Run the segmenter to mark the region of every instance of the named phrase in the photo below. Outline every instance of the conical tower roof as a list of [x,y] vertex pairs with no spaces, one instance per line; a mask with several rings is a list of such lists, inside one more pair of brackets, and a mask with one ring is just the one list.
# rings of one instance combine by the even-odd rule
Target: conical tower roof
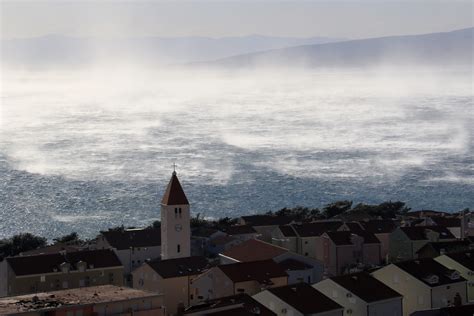
[[161,203],[165,205],[189,205],[189,203],[175,172],[173,172],[173,173],[166,190],[162,199]]

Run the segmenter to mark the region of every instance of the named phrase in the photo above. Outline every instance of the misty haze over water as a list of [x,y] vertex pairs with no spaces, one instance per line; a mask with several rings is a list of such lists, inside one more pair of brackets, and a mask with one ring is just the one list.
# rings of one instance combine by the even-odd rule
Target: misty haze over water
[[388,200],[402,200],[415,209],[434,209],[452,211],[474,206],[473,107],[472,70],[468,67],[395,67],[389,64],[368,68],[340,67],[330,69],[318,68],[267,67],[262,69],[224,69],[200,67],[164,67],[102,63],[72,70],[62,67],[30,71],[18,68],[3,69],[0,120],[0,238],[27,231],[51,238],[74,231],[91,238],[101,229],[119,225],[144,226],[159,218],[160,201],[175,162],[193,212],[209,217],[234,216],[301,205],[315,208],[342,198],[367,203],[378,203]]

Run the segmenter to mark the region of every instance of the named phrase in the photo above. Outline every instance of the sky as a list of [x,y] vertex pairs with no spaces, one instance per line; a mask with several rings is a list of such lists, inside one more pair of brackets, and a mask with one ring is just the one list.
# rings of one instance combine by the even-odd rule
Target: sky
[[107,0],[85,1],[24,1],[20,0],[8,1],[0,0],[0,11],[1,23],[0,35],[2,39],[33,37],[55,34],[84,37],[142,37],[146,36],[177,37],[197,36],[214,37],[243,36],[254,34],[273,36],[305,37],[322,36],[352,39],[394,35],[427,33],[454,30],[473,26],[473,1],[459,0],[410,0],[388,1],[384,0],[308,1],[252,1],[248,0],[234,1],[158,1],[140,1],[128,2]]

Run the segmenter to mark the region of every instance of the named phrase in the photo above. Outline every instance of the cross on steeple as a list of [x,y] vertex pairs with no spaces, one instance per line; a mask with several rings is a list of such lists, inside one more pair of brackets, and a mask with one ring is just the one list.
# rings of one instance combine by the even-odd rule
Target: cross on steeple
[[177,167],[176,163],[173,163],[173,175],[176,175],[176,167]]

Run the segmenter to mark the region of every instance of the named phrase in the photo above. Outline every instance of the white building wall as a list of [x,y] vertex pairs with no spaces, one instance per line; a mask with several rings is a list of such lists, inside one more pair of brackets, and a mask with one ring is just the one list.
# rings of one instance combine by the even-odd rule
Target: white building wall
[[[161,230],[162,258],[163,260],[168,259],[188,257],[191,255],[191,247],[190,243],[191,238],[190,225],[190,212],[189,205],[161,205]],[[181,209],[181,213],[174,211]]]
[[393,299],[375,302],[368,305],[368,316],[403,316],[402,303],[402,297]]

